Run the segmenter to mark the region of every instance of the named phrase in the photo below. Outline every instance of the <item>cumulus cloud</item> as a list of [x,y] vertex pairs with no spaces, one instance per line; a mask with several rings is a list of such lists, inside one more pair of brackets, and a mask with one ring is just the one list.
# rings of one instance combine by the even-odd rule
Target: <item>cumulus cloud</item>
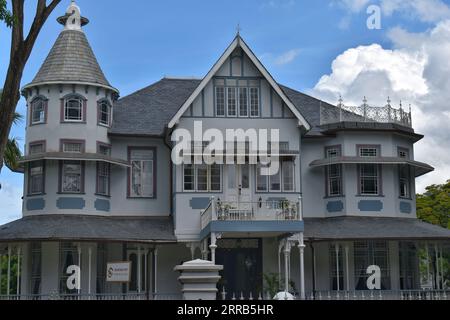
[[416,159],[434,165],[436,171],[423,177],[418,180],[418,191],[423,191],[425,186],[434,183],[441,183],[450,178],[450,125],[450,110],[449,106],[450,96],[450,65],[447,60],[450,55],[450,20],[440,22],[431,30],[421,33],[412,33],[400,28],[393,29],[387,34],[393,44],[393,49],[385,49],[377,44],[348,49],[333,61],[331,73],[322,77],[315,86],[312,93],[333,103],[337,102],[338,97],[341,93],[347,104],[361,104],[362,98],[367,95],[370,104],[379,105],[384,105],[388,95],[397,105],[400,100],[404,100],[404,105],[412,104],[414,126],[417,132],[425,134],[426,138],[416,145]]
[[0,190],[0,225],[7,223],[14,220],[20,219],[22,214],[22,196],[23,192],[22,188],[10,184],[3,181],[2,186]]

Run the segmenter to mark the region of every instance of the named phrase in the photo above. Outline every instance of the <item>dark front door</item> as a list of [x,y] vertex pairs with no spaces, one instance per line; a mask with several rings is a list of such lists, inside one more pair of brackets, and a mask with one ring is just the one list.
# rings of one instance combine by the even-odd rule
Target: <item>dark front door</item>
[[224,270],[220,273],[222,277],[219,283],[219,294],[221,299],[223,287],[227,293],[227,299],[232,299],[233,293],[238,300],[242,295],[248,299],[251,293],[255,300],[263,290],[262,263],[262,243],[261,239],[222,239],[218,241],[218,248],[216,254],[216,263],[224,266]]

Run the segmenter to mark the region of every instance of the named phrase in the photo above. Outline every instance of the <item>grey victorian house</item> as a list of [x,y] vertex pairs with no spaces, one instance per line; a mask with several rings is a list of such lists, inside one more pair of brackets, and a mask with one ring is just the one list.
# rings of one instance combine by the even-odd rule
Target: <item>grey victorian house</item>
[[[414,158],[414,144],[424,137],[413,130],[410,111],[388,105],[382,107],[333,105],[279,84],[262,64],[239,34],[203,79],[165,78],[119,100],[119,90],[108,82],[88,42],[83,28],[88,22],[73,1],[65,15],[57,19],[64,27],[34,80],[22,89],[28,106],[25,155],[22,160],[24,173],[23,218],[0,227],[0,254],[8,259],[9,268],[0,274],[7,279],[7,290],[0,293],[1,298],[87,297],[91,298],[170,299],[179,297],[181,292],[174,266],[195,259],[211,260],[224,267],[218,287],[218,298],[266,298],[271,291],[285,290],[302,299],[359,298],[369,297],[398,298],[445,298],[448,284],[444,272],[444,255],[449,246],[450,230],[419,221],[416,216],[415,179],[434,169]],[[251,129],[279,130],[279,169],[271,175],[262,174],[263,163],[245,156],[239,164],[187,161],[181,164],[172,163],[175,131],[192,132],[200,121],[204,130],[241,129],[244,133]],[[121,283],[107,281],[107,264],[120,261],[131,262],[130,281]],[[68,268],[74,265],[80,268],[80,287],[75,289],[67,286]],[[374,289],[367,286],[371,265],[380,274],[380,284]],[[272,277],[281,284],[272,289],[265,280]],[[17,263],[19,272],[11,273],[12,263]],[[198,154],[187,152],[183,158],[195,158]]]

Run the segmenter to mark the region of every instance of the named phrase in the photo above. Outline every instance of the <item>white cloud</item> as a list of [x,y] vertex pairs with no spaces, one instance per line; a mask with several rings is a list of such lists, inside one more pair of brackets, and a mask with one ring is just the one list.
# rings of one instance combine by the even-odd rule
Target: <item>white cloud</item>
[[6,183],[2,180],[2,187],[0,190],[0,225],[19,219],[22,215],[22,196],[23,192],[22,188]]
[[410,0],[406,1],[402,0],[381,0],[381,5],[383,13],[389,16],[397,12],[401,14],[409,15],[413,17],[413,18],[417,17],[420,21],[427,22],[437,22],[445,19],[450,18],[450,10],[449,6],[440,0]]
[[384,105],[388,95],[397,104],[400,99],[404,101],[404,105],[411,103],[413,107],[413,124],[417,132],[424,134],[426,138],[416,145],[416,159],[434,165],[436,171],[423,177],[418,180],[418,191],[422,192],[427,185],[434,183],[442,183],[450,178],[450,114],[448,104],[450,100],[450,65],[447,60],[450,55],[450,20],[440,22],[432,30],[422,33],[411,33],[399,28],[392,29],[388,34],[393,44],[394,49],[388,50],[376,44],[348,49],[333,61],[331,74],[323,76],[312,91],[316,95],[336,104],[339,94],[342,94],[347,104],[361,104],[363,96],[367,96],[370,103],[377,105]]
[[285,65],[290,63],[294,61],[301,52],[301,50],[299,49],[292,49],[276,57],[274,63],[277,65]]
[[334,0],[331,4],[335,3],[348,10],[354,13],[358,13],[359,12],[367,7],[370,1],[371,0]]

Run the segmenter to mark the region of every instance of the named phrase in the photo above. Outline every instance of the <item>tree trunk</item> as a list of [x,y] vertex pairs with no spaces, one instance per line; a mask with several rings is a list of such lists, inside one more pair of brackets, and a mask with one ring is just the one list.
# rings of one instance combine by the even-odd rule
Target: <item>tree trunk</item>
[[3,159],[9,134],[12,124],[16,107],[20,98],[20,84],[25,66],[33,48],[36,40],[42,28],[48,17],[61,0],[52,0],[48,7],[45,0],[38,0],[35,16],[28,35],[25,39],[23,34],[24,18],[24,0],[12,0],[12,6],[13,10],[14,22],[12,29],[12,35],[10,56],[10,60],[6,78],[4,83],[2,96],[0,98],[0,173],[3,166]]

